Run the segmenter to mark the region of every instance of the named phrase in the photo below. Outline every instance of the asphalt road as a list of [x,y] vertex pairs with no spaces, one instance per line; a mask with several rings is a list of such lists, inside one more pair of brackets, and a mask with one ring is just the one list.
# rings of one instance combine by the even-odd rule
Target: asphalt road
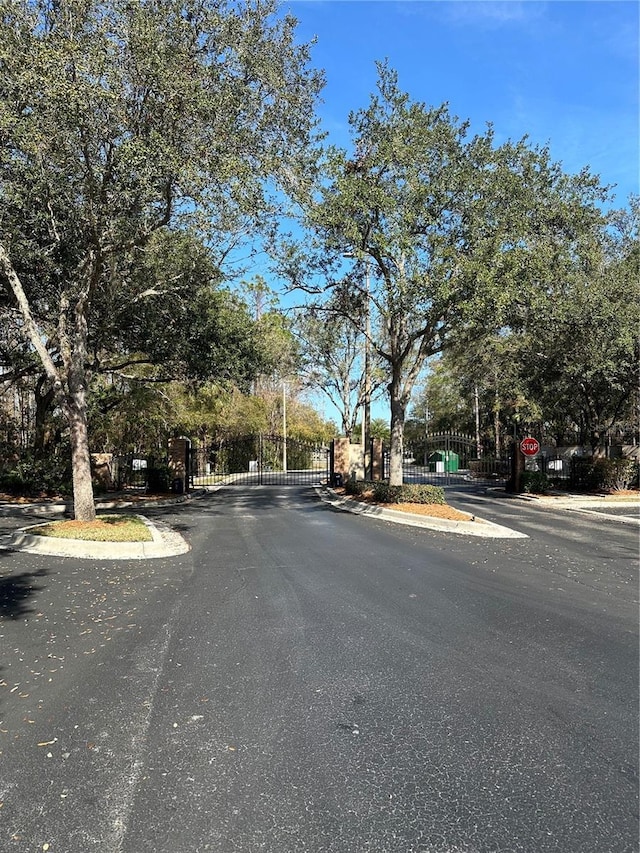
[[158,517],[178,527],[192,544],[191,553],[166,560],[107,563],[0,552],[0,851],[65,853],[235,853],[517,853],[635,853],[638,849],[638,528],[607,519],[553,510],[461,490],[451,502],[529,534],[529,540],[485,540],[406,527],[334,511],[306,488],[224,489],[205,501],[158,512]]

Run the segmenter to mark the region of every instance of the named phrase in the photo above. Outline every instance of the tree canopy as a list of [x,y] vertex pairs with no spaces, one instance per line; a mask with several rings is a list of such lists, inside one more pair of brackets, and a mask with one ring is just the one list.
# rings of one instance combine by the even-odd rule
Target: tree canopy
[[[87,390],[92,371],[120,346],[140,350],[137,338],[162,322],[172,298],[177,314],[184,295],[184,277],[156,276],[151,287],[144,273],[150,243],[160,231],[189,228],[203,236],[217,266],[244,235],[264,225],[281,205],[284,192],[299,192],[313,168],[314,102],[321,85],[320,75],[310,69],[308,47],[295,42],[295,20],[278,14],[271,0],[141,3],[86,0],[6,0],[0,21],[0,279],[5,287],[0,310],[29,359],[36,353],[70,428],[76,516],[89,519],[94,513],[86,423]],[[204,319],[190,321],[206,324],[221,306],[200,290]],[[159,308],[157,283],[169,301]]]
[[[345,311],[357,325],[363,298],[369,301],[379,331],[372,345],[386,369],[391,410],[390,482],[401,483],[403,427],[411,393],[427,358],[446,349],[454,340],[525,320],[532,298],[539,298],[558,270],[586,251],[601,217],[597,204],[606,195],[598,180],[586,170],[575,176],[567,176],[545,148],[533,147],[526,139],[497,145],[492,128],[471,137],[469,125],[451,115],[446,104],[434,108],[412,101],[399,87],[396,73],[384,64],[380,64],[378,88],[367,108],[351,113],[349,121],[354,139],[352,152],[331,148],[326,161],[326,181],[319,187],[316,204],[309,208],[306,223],[316,245],[288,246],[281,265],[293,285],[314,293],[317,300],[337,288],[345,289],[344,253],[356,255],[356,269],[347,278],[353,297],[344,301]],[[371,264],[371,290],[365,293],[363,268]]]
[[424,422],[425,409],[430,411],[430,425],[435,428],[458,428],[472,433],[474,390],[479,392],[482,425],[485,436],[493,431],[497,455],[504,451],[502,437],[514,430],[532,432],[543,440],[560,445],[583,445],[595,450],[612,440],[620,443],[638,436],[638,395],[640,364],[638,333],[640,326],[640,281],[638,229],[638,199],[632,198],[628,209],[607,214],[585,265],[585,257],[576,255],[573,263],[557,270],[541,294],[516,310],[519,316],[514,325],[474,340],[461,337],[432,369],[415,401],[414,414]]
[[[341,435],[351,438],[359,418],[364,414],[367,394],[372,399],[379,395],[382,381],[377,359],[372,365],[365,354],[365,339],[349,317],[344,316],[339,299],[332,299],[321,310],[313,309],[298,312],[294,327],[299,341],[302,355],[301,374],[306,385],[319,391],[326,397],[339,413],[341,422]],[[365,371],[369,373],[368,382]]]

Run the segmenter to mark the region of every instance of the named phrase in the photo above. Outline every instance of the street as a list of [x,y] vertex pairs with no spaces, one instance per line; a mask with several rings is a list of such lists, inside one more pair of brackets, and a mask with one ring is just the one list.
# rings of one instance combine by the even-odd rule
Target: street
[[[144,511],[179,530],[192,545],[191,552],[171,559],[101,562],[0,551],[0,850],[60,853],[236,853],[637,853],[638,841],[638,526],[461,489],[449,498],[455,506],[529,534],[529,539],[480,539],[399,525],[340,512],[320,502],[311,487],[229,487],[188,505]],[[5,519],[1,533],[18,523]]]

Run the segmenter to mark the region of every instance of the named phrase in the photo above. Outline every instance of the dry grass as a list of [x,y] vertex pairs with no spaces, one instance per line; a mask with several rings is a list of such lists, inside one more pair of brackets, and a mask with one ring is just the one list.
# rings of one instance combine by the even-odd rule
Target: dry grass
[[38,535],[58,538],[91,541],[114,542],[133,542],[152,541],[152,533],[145,523],[138,517],[127,515],[109,515],[98,517],[95,521],[89,522],[73,520],[50,523],[31,530],[30,532]]

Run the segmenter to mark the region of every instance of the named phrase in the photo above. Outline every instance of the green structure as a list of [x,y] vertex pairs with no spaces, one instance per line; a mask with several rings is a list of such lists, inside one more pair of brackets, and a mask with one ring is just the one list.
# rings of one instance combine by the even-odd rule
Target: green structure
[[453,473],[459,471],[459,455],[453,451],[449,450],[438,450],[431,453],[428,458],[428,467],[431,472]]

